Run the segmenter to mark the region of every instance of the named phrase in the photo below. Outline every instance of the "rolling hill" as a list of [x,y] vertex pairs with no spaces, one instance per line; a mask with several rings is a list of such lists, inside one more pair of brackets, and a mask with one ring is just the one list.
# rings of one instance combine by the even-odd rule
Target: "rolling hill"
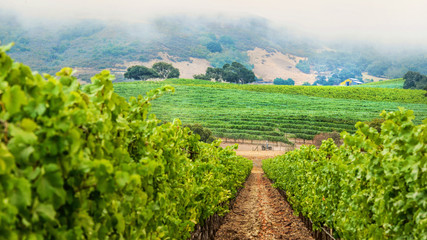
[[291,136],[306,139],[311,139],[320,132],[342,131],[355,132],[354,124],[358,121],[369,121],[379,117],[382,110],[394,111],[401,107],[414,110],[417,124],[427,117],[427,101],[422,90],[387,89],[347,87],[284,86],[242,85],[223,83],[217,83],[201,80],[171,79],[160,82],[140,82],[118,83],[114,84],[115,92],[126,98],[143,94],[148,91],[166,85],[170,85],[176,88],[175,94],[167,95],[153,101],[152,111],[160,120],[169,121],[178,118],[185,124],[199,123],[211,129],[216,136],[237,139],[256,139],[287,142],[285,136]]
[[[138,23],[122,22],[111,22],[93,19],[85,19],[62,23],[38,24],[23,24],[18,16],[0,9],[0,41],[4,44],[11,42],[17,43],[10,53],[15,60],[25,62],[35,70],[53,74],[65,66],[74,67],[77,77],[88,82],[91,75],[103,69],[108,69],[118,76],[116,81],[123,81],[123,73],[130,65],[137,64],[149,66],[156,61],[167,61],[179,68],[184,78],[191,78],[193,74],[203,73],[208,66],[221,67],[226,63],[236,61],[242,63],[253,70],[258,78],[270,83],[276,78],[293,78],[297,85],[306,82],[313,83],[318,76],[334,77],[340,79],[355,77],[362,78],[362,72],[375,77],[400,77],[409,69],[427,74],[427,60],[423,52],[408,52],[404,54],[391,54],[378,51],[369,46],[354,46],[350,44],[332,47],[312,37],[299,34],[281,27],[273,26],[267,19],[251,16],[236,18],[224,16],[220,18],[177,16],[161,17]],[[297,67],[299,60],[306,60],[309,68],[305,73]],[[218,50],[209,49],[208,44],[220,46]]]
[[359,87],[363,87],[380,88],[390,88],[399,89],[403,89],[403,85],[405,80],[401,78],[397,79],[393,79],[381,81],[368,83],[357,86]]

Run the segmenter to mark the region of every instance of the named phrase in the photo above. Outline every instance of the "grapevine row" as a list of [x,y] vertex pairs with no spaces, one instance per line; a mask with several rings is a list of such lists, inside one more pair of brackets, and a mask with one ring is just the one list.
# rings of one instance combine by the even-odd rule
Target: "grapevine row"
[[[171,83],[176,89],[175,94],[158,99],[153,102],[153,112],[161,119],[171,121],[178,116],[185,124],[199,123],[211,129],[217,137],[229,137],[234,138],[245,137],[245,139],[259,139],[270,140],[274,138],[280,141],[286,141],[284,136],[294,135],[300,138],[311,139],[320,132],[342,131],[355,132],[354,124],[358,121],[369,121],[378,117],[378,113],[382,110],[392,111],[399,106],[414,110],[417,117],[414,122],[420,123],[423,118],[427,117],[427,104],[418,104],[391,102],[385,102],[345,99],[340,99],[313,97],[308,96],[255,91],[258,87],[262,90],[264,86],[252,86],[254,91],[243,90],[244,86],[234,84],[218,83],[211,83],[207,81],[179,79],[181,80],[165,80],[165,82],[143,82],[121,83],[114,84],[119,94],[126,97],[135,96],[139,93]],[[335,87],[334,89],[346,96],[343,91],[353,91],[343,87]],[[275,132],[282,132],[282,137],[278,139]],[[416,94],[410,90],[405,90],[405,94]],[[315,91],[318,87],[309,87],[308,90]],[[207,87],[202,83],[209,83],[208,86],[220,86],[218,87]],[[252,130],[263,131],[262,135]],[[397,92],[393,94],[397,97],[401,93]],[[224,128],[229,129],[225,133]],[[197,82],[201,84],[191,84]]]
[[71,68],[64,68],[55,76],[34,74],[29,67],[13,61],[5,52],[12,46],[0,47],[0,227],[0,239],[187,239],[195,225],[202,222],[214,213],[223,214],[228,208],[227,203],[236,193],[236,189],[241,186],[252,167],[251,161],[235,155],[231,147],[224,149],[219,147],[219,140],[209,145],[198,141],[199,136],[191,133],[188,128],[182,129],[179,119],[164,124],[148,111],[152,100],[174,89],[167,86],[150,91],[146,96],[131,97],[128,102],[114,92],[112,81],[114,77],[106,70],[92,77],[92,84],[81,86],[73,76]]
[[305,146],[281,156],[263,161],[263,168],[270,179],[274,180],[274,186],[286,191],[288,198],[294,209],[312,220],[316,228],[325,225],[336,230],[337,237],[344,239],[427,239],[427,119],[420,125],[415,125],[413,111],[400,109],[395,112],[384,112],[380,115],[385,119],[380,132],[361,122],[356,124],[357,130],[355,134],[342,133],[343,143],[342,147],[337,147],[331,139],[324,141],[321,147],[317,149],[313,146]]

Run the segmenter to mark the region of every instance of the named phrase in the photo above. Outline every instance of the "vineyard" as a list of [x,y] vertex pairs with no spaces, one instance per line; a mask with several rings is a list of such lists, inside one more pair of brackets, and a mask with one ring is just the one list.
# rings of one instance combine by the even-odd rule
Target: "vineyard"
[[[202,86],[214,88],[231,89],[235,89],[259,92],[272,93],[277,93],[309,96],[327,98],[333,98],[346,99],[393,102],[410,103],[420,103],[427,104],[427,100],[424,96],[426,91],[420,90],[410,91],[403,89],[375,89],[354,87],[348,88],[337,86],[297,86],[263,85],[243,85],[224,83],[213,83],[203,80],[181,79],[175,79],[167,80],[166,83],[175,84],[180,84],[192,86]],[[397,79],[395,80],[389,80],[394,83],[398,83],[402,80]],[[384,84],[390,82],[385,80]],[[375,85],[383,85],[377,83]]]
[[281,156],[263,161],[263,168],[269,178],[275,181],[274,186],[286,191],[287,197],[294,209],[311,219],[314,225],[318,228],[325,225],[335,230],[335,236],[344,239],[427,239],[427,120],[420,125],[415,125],[413,112],[409,110],[399,109],[399,111],[381,114],[385,121],[382,125],[380,132],[363,123],[358,123],[356,133],[352,135],[346,132],[342,133],[344,144],[339,148],[330,140],[324,141],[319,150],[312,146],[305,146]]
[[[383,89],[379,91],[375,89],[373,94],[369,88],[321,87],[241,85],[195,80],[167,80],[163,82],[142,82],[120,83],[114,85],[117,93],[127,98],[169,84],[175,87],[175,93],[153,101],[153,111],[160,120],[171,121],[177,116],[185,123],[199,123],[211,129],[216,136],[221,137],[240,139],[258,139],[287,142],[287,138],[294,137],[306,139],[311,139],[317,134],[323,132],[342,131],[355,132],[354,124],[358,121],[368,121],[378,117],[381,110],[394,111],[399,107],[403,107],[414,110],[416,117],[415,122],[420,124],[422,119],[427,118],[427,102],[421,91],[397,89]],[[404,103],[396,101],[381,101],[377,99],[396,99],[401,98],[411,103]],[[280,90],[287,90],[294,91],[305,90],[298,95],[290,93],[280,93]],[[333,94],[322,95],[321,89],[329,89]],[[376,97],[376,101],[355,99],[370,99]],[[320,95],[315,97],[310,95]]]
[[369,83],[363,84],[361,85],[357,85],[357,87],[362,87],[379,88],[390,88],[399,89],[403,89],[403,85],[405,81],[404,79],[400,78],[398,79],[394,79],[381,81]]
[[221,148],[218,141],[208,145],[199,141],[199,136],[191,133],[188,128],[182,128],[178,119],[164,124],[149,113],[151,102],[165,93],[173,91],[171,87],[164,87],[150,91],[146,96],[131,97],[128,101],[114,92],[112,81],[114,77],[106,70],[92,77],[92,84],[81,86],[72,75],[72,69],[64,68],[55,76],[34,74],[29,67],[13,61],[6,53],[11,45],[0,47],[0,96],[1,100],[0,121],[0,239],[188,239],[195,226],[216,213],[222,214],[228,210],[228,201],[235,196],[237,191],[251,171],[252,162],[236,155],[232,148]]

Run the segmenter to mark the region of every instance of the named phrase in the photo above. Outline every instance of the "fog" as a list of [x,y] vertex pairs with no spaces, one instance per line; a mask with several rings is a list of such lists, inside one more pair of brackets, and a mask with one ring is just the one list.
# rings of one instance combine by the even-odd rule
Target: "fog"
[[390,46],[401,45],[427,48],[427,15],[425,11],[427,7],[427,1],[423,0],[355,0],[351,1],[333,0],[245,0],[217,0],[213,1],[197,0],[183,0],[179,1],[165,0],[24,0],[0,0],[0,9],[17,15],[24,25],[31,26],[35,24],[41,24],[54,26],[74,20],[89,19],[98,19],[113,22],[124,21],[122,22],[141,23],[148,22],[157,17],[170,16],[213,17],[220,20],[222,16],[238,18],[245,16],[256,16],[268,19],[277,27],[281,27],[304,34],[323,41],[372,42],[379,46],[383,45]]

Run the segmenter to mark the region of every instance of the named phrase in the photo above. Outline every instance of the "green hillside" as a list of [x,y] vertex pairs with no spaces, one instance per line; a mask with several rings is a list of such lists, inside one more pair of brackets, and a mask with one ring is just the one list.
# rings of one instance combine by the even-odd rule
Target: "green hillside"
[[427,99],[422,95],[423,91],[385,89],[380,91],[367,88],[321,87],[304,87],[296,86],[292,87],[230,84],[224,83],[213,83],[208,81],[175,79],[162,82],[144,82],[116,83],[114,87],[116,92],[126,98],[140,94],[167,84],[174,86],[176,90],[175,94],[163,96],[153,102],[152,111],[160,119],[168,121],[178,118],[184,123],[199,123],[211,129],[217,137],[253,139],[265,139],[285,142],[284,135],[308,139],[321,132],[344,131],[354,132],[354,124],[358,121],[367,121],[378,117],[382,110],[395,111],[399,107],[415,110],[416,122],[420,123],[427,115]]
[[427,75],[427,63],[424,51],[404,51],[404,53],[394,54],[378,51],[368,47],[356,47],[351,45],[329,46],[325,43],[320,43],[315,37],[303,36],[284,28],[275,27],[265,18],[250,16],[237,19],[230,17],[213,18],[205,17],[177,16],[161,17],[138,23],[122,22],[113,22],[90,19],[86,19],[59,24],[53,23],[28,26],[22,23],[20,17],[0,9],[0,43],[16,42],[15,47],[9,52],[14,59],[25,62],[37,71],[53,74],[65,66],[83,68],[75,74],[87,82],[90,76],[104,69],[109,69],[114,72],[118,80],[123,80],[124,62],[146,62],[160,58],[159,53],[167,54],[174,62],[188,61],[192,58],[206,59],[213,67],[221,67],[226,63],[237,61],[252,69],[252,66],[247,51],[259,48],[271,53],[276,51],[301,57],[307,57],[307,61],[297,64],[300,71],[315,73],[328,78],[328,82],[320,81],[319,85],[336,85],[348,78],[361,77],[362,71],[374,76],[392,78],[401,77],[410,69]]
[[[258,17],[250,16],[236,20],[225,18],[212,20],[208,18],[175,16],[158,18],[142,23],[112,22],[88,19],[66,24],[62,26],[46,26],[40,25],[29,28],[19,22],[19,18],[9,13],[2,12],[0,7],[0,41],[4,44],[15,42],[15,46],[10,52],[11,56],[18,61],[24,61],[36,70],[52,74],[58,71],[64,66],[91,68],[97,70],[116,68],[116,64],[122,64],[126,61],[147,61],[159,58],[159,53],[166,53],[176,61],[187,61],[191,58],[207,59],[215,67],[221,67],[226,63],[237,61],[251,68],[247,51],[257,47],[271,51],[276,50],[302,56],[312,53],[317,46],[304,40],[298,39],[291,36],[283,36],[284,32],[274,31],[266,20]],[[209,44],[218,44],[221,50],[217,51],[209,48]]]
[[359,85],[356,86],[358,87],[362,87],[379,88],[388,88],[399,89],[403,89],[403,85],[405,80],[403,78],[399,78],[397,79],[393,79],[375,82],[368,83]]

